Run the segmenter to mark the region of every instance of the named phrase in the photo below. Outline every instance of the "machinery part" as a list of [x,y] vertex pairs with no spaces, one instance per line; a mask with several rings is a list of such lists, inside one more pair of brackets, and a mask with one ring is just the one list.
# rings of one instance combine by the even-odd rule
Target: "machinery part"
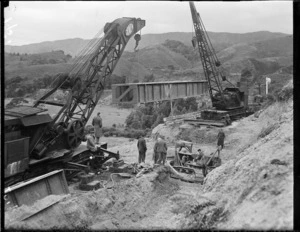
[[67,131],[66,129],[67,139],[67,143],[69,147],[73,149],[79,146],[83,138],[84,134],[84,122],[83,124],[82,120],[73,120],[68,126]]
[[[169,168],[171,175],[170,173],[170,177],[175,179],[179,179],[183,181],[193,183],[198,182],[203,183],[202,179],[201,181],[200,181],[196,179],[196,175],[195,170],[194,170],[191,168],[175,167],[175,169],[174,166],[173,166],[168,162],[166,163]],[[184,170],[189,170],[189,172],[193,174],[193,178],[189,177],[190,178],[187,178],[183,176],[176,170],[178,168],[184,168],[181,170],[186,169]],[[191,171],[192,170],[194,171]]]
[[178,172],[189,174],[196,174],[194,169],[189,167],[177,166],[173,166],[174,169]]
[[[35,176],[46,171],[46,167],[53,170],[59,167],[68,169],[72,175],[80,171],[80,167],[67,167],[67,162],[71,162],[86,165],[89,159],[89,155],[78,158],[72,156],[67,158],[63,157],[53,157],[50,153],[68,148],[75,149],[80,144],[84,137],[84,127],[91,116],[99,100],[104,89],[106,79],[110,77],[122,55],[129,40],[133,36],[145,26],[145,20],[138,18],[131,18],[126,17],[117,19],[110,23],[105,24],[104,35],[99,34],[88,44],[78,57],[68,74],[60,76],[50,90],[45,94],[31,107],[19,107],[5,111],[5,140],[7,155],[5,153],[5,161],[7,161],[5,179],[12,177],[9,183],[15,182],[13,181],[20,177],[24,171],[29,168]],[[38,114],[46,110],[38,108],[39,104],[50,104],[61,107],[57,114],[53,117]],[[68,90],[69,94],[64,102],[51,101],[50,97],[60,89]],[[119,159],[119,154],[114,154],[106,150],[101,153],[108,153],[108,156],[98,157],[101,163],[113,156]],[[21,146],[15,146],[11,143],[20,144],[24,139],[28,140],[23,148],[24,152],[20,152]],[[137,35],[135,38],[138,43],[141,37]]]
[[5,188],[5,193],[8,197],[8,200],[11,204],[6,207],[10,207],[15,205],[19,206],[23,205],[33,205],[36,201],[45,197],[49,195],[54,195],[69,194],[69,189],[66,180],[65,175],[63,170],[57,170],[46,174],[15,185]]
[[198,46],[198,49],[205,76],[208,82],[209,92],[211,99],[213,107],[220,110],[230,110],[244,107],[242,104],[243,93],[231,83],[227,80],[234,88],[226,88],[224,91],[221,82],[221,77],[224,82],[227,79],[220,69],[221,64],[217,57],[208,35],[203,23],[199,14],[196,10],[195,6],[193,2],[189,2],[190,6],[191,13],[196,36],[193,38],[192,43],[194,47]]
[[136,34],[134,37],[135,41],[136,39],[136,44],[134,50],[136,51],[137,48],[140,40],[141,40],[141,35],[140,34]]
[[57,134],[62,135],[65,131],[67,127],[66,123],[62,122],[59,122],[55,124],[54,127],[54,128],[57,133]]

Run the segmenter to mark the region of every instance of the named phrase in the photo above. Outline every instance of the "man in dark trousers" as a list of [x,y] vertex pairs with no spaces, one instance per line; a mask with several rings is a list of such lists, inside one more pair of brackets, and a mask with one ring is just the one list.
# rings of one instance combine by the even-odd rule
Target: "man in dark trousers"
[[96,140],[96,144],[99,144],[99,140],[102,134],[102,118],[100,116],[100,112],[98,112],[96,117],[93,118],[92,124],[94,127],[95,136]]
[[217,137],[218,139],[217,145],[218,147],[218,158],[220,154],[221,149],[222,150],[224,146],[224,144],[225,134],[223,130],[221,129],[220,129]]
[[155,142],[154,151],[157,154],[158,158],[157,163],[159,164],[163,163],[161,164],[165,165],[167,153],[167,145],[165,141],[164,141],[162,137],[159,137],[156,143]]
[[138,159],[138,163],[145,162],[145,159],[147,148],[145,139],[141,136],[139,136],[137,145],[139,153]]

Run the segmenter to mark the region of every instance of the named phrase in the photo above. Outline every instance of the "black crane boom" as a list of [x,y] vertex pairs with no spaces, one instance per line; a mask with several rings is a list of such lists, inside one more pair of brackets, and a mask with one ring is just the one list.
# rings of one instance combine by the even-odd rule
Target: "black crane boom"
[[243,95],[237,87],[223,89],[221,82],[226,80],[226,78],[219,69],[221,64],[217,57],[217,56],[211,43],[207,32],[199,14],[196,10],[194,2],[189,2],[191,12],[192,16],[193,24],[195,31],[195,36],[192,41],[193,45],[198,47],[200,57],[202,64],[205,77],[207,79],[209,87],[209,93],[212,101],[212,105],[218,110],[229,110],[241,108],[243,107],[242,103],[242,99]]

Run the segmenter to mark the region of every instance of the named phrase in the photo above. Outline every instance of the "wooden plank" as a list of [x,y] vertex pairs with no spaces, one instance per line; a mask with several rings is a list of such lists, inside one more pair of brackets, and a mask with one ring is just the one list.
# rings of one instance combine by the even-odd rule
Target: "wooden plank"
[[191,119],[184,119],[184,122],[186,122],[198,125],[206,125],[215,126],[222,127],[226,125],[224,121],[224,124],[223,122],[211,121],[195,120]]

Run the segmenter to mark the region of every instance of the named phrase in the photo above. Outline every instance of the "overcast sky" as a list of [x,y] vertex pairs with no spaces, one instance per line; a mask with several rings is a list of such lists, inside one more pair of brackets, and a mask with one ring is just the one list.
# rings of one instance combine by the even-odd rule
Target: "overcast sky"
[[[106,22],[110,22],[121,17],[132,17],[146,19],[146,25],[142,30],[142,35],[150,33],[181,32],[192,32],[192,20],[188,2],[148,1],[99,2],[95,1],[74,1],[70,2],[62,1],[26,1],[20,2],[11,0],[9,8],[5,8],[5,43],[11,45],[19,45],[72,38],[79,38],[88,39],[93,38],[100,29],[103,28]],[[248,32],[263,31],[280,32],[289,34],[293,34],[293,5],[292,1],[250,1],[248,2],[195,2],[196,8],[200,15],[205,26],[208,31],[217,32],[247,33]]]

